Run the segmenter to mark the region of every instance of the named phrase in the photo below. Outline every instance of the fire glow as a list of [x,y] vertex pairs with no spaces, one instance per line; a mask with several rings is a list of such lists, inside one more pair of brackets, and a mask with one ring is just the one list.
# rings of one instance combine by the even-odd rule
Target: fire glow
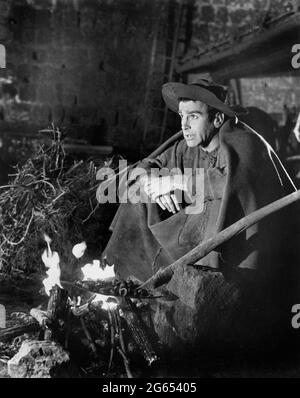
[[101,307],[104,310],[112,310],[116,308],[117,308],[118,304],[115,297],[111,296],[108,296],[100,294],[96,294],[96,296],[93,300],[94,303],[98,302],[102,302]]
[[[107,280],[115,277],[114,265],[110,266],[106,265],[104,269],[101,268],[101,264],[99,260],[93,260],[93,262],[91,265],[90,263],[81,268],[81,270],[84,276],[83,280],[91,280],[95,281],[102,280]],[[105,310],[112,310],[118,307],[118,303],[113,296],[106,296],[101,294],[97,294],[93,302],[102,302],[101,307]]]
[[86,242],[84,241],[80,243],[75,245],[72,250],[72,254],[78,259],[82,257],[84,254],[87,248]]
[[82,266],[81,270],[84,276],[83,280],[93,280],[95,281],[100,280],[104,280],[115,277],[114,266],[114,265],[110,266],[106,265],[104,269],[101,266],[101,264],[99,260],[93,260],[93,264],[86,264],[83,268]]
[[43,281],[43,285],[48,296],[50,296],[50,292],[53,286],[57,285],[62,288],[61,284],[60,279],[61,272],[59,264],[60,260],[59,256],[57,252],[52,252],[50,245],[51,241],[50,237],[45,234],[43,235],[48,247],[45,250],[42,255],[42,259],[45,265],[49,269],[46,271],[47,277]]
[[[48,296],[50,296],[51,289],[56,285],[63,289],[61,285],[60,276],[61,276],[60,261],[59,255],[56,251],[52,251],[50,244],[52,240],[48,235],[44,234],[44,238],[47,244],[47,248],[42,255],[42,261],[48,269],[47,272],[47,277],[42,281]],[[81,268],[84,277],[83,278],[84,281],[89,280],[97,281],[102,280],[107,280],[115,277],[114,266],[106,265],[104,269],[101,266],[101,262],[98,260],[93,260],[92,264],[88,263]],[[113,310],[119,305],[115,297],[97,294],[93,301],[94,302],[102,302],[101,307],[105,310]],[[72,250],[73,255],[78,259],[83,256],[87,247],[86,242],[82,242],[75,245]]]

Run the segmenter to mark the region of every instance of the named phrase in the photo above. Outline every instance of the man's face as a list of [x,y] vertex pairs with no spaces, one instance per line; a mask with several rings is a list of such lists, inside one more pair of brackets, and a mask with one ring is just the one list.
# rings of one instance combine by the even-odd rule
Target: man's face
[[205,148],[209,144],[211,140],[214,135],[214,126],[213,122],[209,121],[207,107],[207,105],[200,101],[194,101],[180,101],[179,106],[179,115],[181,118],[181,124],[184,136],[186,142],[189,147],[194,147],[200,145]]

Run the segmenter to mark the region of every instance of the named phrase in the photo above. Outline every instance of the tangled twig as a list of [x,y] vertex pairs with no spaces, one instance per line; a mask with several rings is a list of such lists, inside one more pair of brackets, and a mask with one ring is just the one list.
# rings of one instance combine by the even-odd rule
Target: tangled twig
[[37,152],[25,162],[23,166],[15,166],[16,172],[12,175],[13,179],[10,184],[0,187],[0,235],[1,261],[9,272],[13,267],[25,270],[29,267],[34,270],[40,269],[40,256],[36,256],[36,251],[40,244],[44,232],[53,237],[57,250],[63,250],[71,237],[79,241],[85,239],[83,226],[88,229],[89,236],[91,236],[91,224],[94,223],[95,241],[100,240],[94,215],[99,208],[95,193],[89,190],[96,182],[96,168],[94,162],[86,161],[70,162],[62,147],[58,130],[54,128],[53,133],[57,140],[52,142],[51,146],[45,148],[41,146]]
[[28,233],[31,223],[33,219],[34,214],[34,210],[32,210],[31,218],[30,219],[25,231],[25,233],[21,239],[17,242],[14,242],[10,241],[2,232],[2,235],[4,239],[9,245],[16,246],[22,243],[26,237]]

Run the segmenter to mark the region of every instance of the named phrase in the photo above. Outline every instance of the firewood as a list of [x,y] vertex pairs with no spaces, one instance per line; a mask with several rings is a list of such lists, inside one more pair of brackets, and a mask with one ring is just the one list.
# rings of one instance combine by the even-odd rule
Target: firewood
[[110,331],[110,357],[107,371],[107,375],[108,377],[111,367],[114,353],[115,345],[115,328],[114,326],[112,314],[110,309],[108,307],[108,312]]
[[90,309],[90,303],[87,303],[81,306],[72,308],[71,311],[74,316],[79,317],[80,317],[88,313]]
[[41,310],[37,308],[32,308],[30,311],[30,315],[38,322],[40,326],[45,327],[48,320],[47,314],[46,311]]
[[48,327],[51,323],[51,329],[46,329],[44,336],[44,340],[49,340],[54,337],[58,328],[58,322],[59,318],[64,318],[66,314],[67,302],[68,298],[68,294],[66,290],[60,288],[59,286],[55,285],[50,292],[50,297],[48,302],[47,313],[47,317],[49,320]]
[[[92,309],[93,305],[92,301],[98,296],[95,294],[93,294],[87,301],[86,303],[78,307],[75,307],[71,309],[72,314],[77,317],[80,316],[82,316],[88,313]],[[95,303],[94,307],[97,307],[97,304]]]
[[83,329],[87,339],[89,343],[89,345],[94,354],[97,355],[97,350],[93,340],[89,331],[86,325],[83,317],[80,317],[80,319],[81,325]]
[[133,378],[133,376],[130,369],[129,362],[129,361],[126,355],[126,350],[123,335],[121,322],[120,315],[118,310],[116,310],[115,313],[116,324],[117,326],[119,338],[120,347],[117,347],[119,353],[122,357],[127,376],[129,378]]
[[125,320],[128,327],[137,346],[150,366],[154,362],[158,360],[158,357],[146,332],[142,322],[136,312],[137,310],[136,308],[130,299],[125,297],[125,298],[121,300],[121,309]]
[[0,331],[0,342],[8,341],[13,338],[20,335],[26,333],[39,331],[40,327],[38,323],[35,319],[32,319],[32,321],[30,321],[25,324],[19,325],[4,329]]

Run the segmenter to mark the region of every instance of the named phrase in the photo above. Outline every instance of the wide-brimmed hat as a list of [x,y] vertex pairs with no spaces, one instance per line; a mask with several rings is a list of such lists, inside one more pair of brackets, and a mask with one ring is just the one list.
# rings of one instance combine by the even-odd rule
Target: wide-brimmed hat
[[227,91],[225,87],[201,78],[196,83],[186,84],[175,82],[171,82],[167,83],[162,86],[162,95],[168,108],[175,112],[178,112],[179,100],[182,98],[187,98],[196,101],[200,101],[214,108],[231,117],[232,117],[239,113],[235,111],[226,104]]

